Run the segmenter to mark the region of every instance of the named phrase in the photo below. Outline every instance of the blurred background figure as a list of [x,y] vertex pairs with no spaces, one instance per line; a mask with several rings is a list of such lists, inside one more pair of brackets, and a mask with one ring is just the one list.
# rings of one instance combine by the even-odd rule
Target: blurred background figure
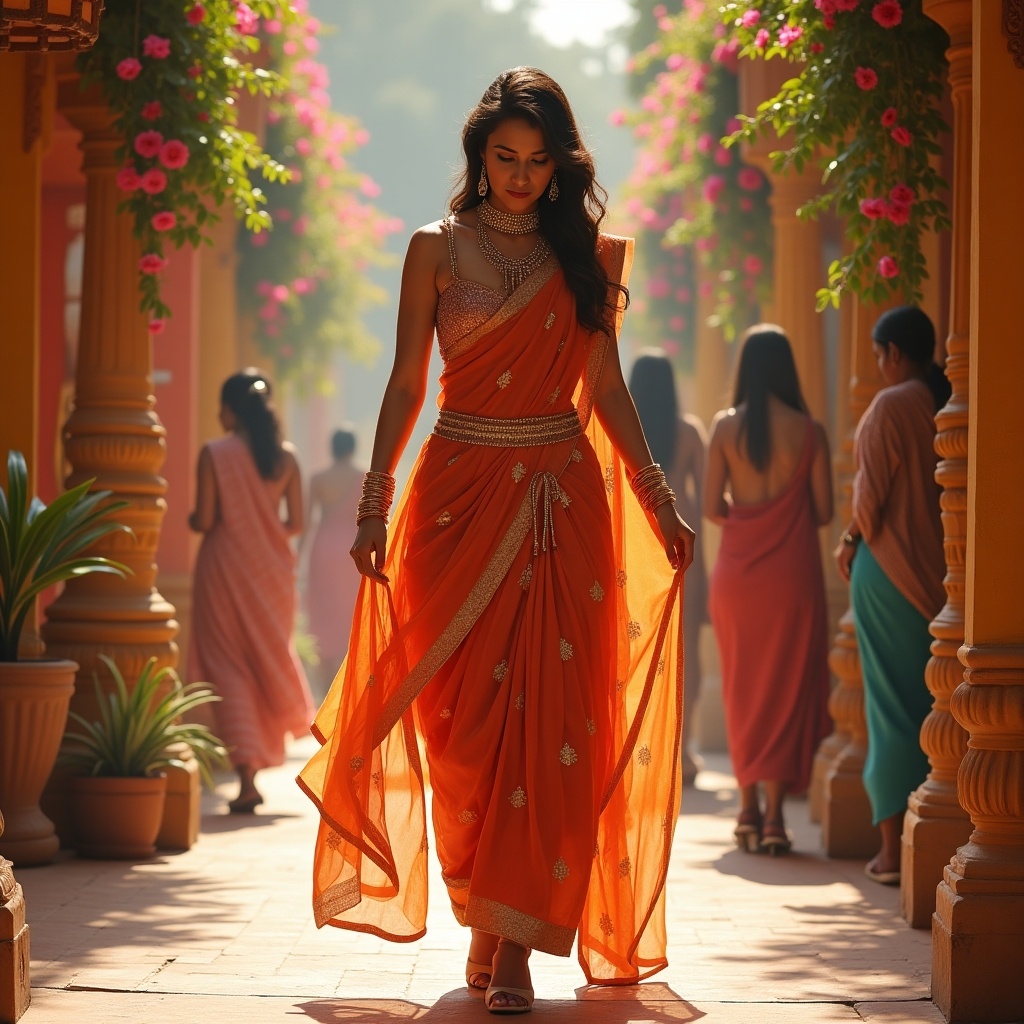
[[[698,522],[701,514],[706,442],[704,427],[697,417],[683,413],[679,405],[673,366],[665,352],[658,348],[641,349],[632,367],[628,385],[654,460],[662,466],[670,486],[676,493],[678,513],[689,523]],[[691,785],[702,765],[701,759],[691,748],[692,724],[701,687],[701,667],[699,641],[701,626],[708,621],[706,564],[704,559],[702,535],[699,530],[695,543],[694,561],[686,575],[684,591],[684,640],[685,646],[683,731],[681,748],[684,785]]]
[[934,361],[935,333],[929,317],[918,307],[902,306],[882,314],[872,331],[873,347],[884,386],[860,419],[855,436],[856,472],[853,489],[853,517],[835,553],[840,574],[851,583],[851,600],[862,668],[869,747],[863,775],[875,822],[881,830],[881,850],[864,868],[869,878],[884,884],[899,884],[902,824],[909,794],[924,780],[930,767],[919,741],[920,729],[933,701],[923,677],[932,639],[928,627],[945,603],[945,563],[936,468],[934,415],[950,397],[950,385]]
[[227,378],[221,389],[220,423],[228,436],[207,442],[198,454],[196,506],[189,518],[189,528],[204,535],[195,563],[189,679],[208,681],[223,699],[214,706],[218,733],[228,749],[240,783],[239,795],[228,804],[232,813],[252,813],[264,800],[254,782],[257,771],[284,763],[286,734],[304,735],[314,714],[306,679],[293,642],[296,605],[296,557],[289,540],[303,528],[302,480],[293,446],[283,440],[267,376],[250,367]]
[[[723,526],[721,546],[710,580],[710,612],[719,647],[729,749],[741,794],[741,808],[735,831],[737,845],[749,851],[787,852],[791,844],[783,819],[784,794],[807,790],[815,749],[830,730],[827,612],[818,530],[833,519],[830,449],[824,428],[807,414],[789,341],[780,327],[762,323],[745,332],[738,361],[732,407],[716,414],[712,425],[704,501],[705,517]],[[759,784],[764,788],[765,806],[760,805]]]
[[347,425],[333,432],[331,440],[332,465],[311,477],[309,492],[309,533],[302,538],[304,550],[311,533],[312,541],[308,548],[308,564],[304,604],[309,632],[316,642],[319,659],[315,689],[316,699],[322,700],[345,656],[360,576],[349,552],[355,533],[356,514],[365,470],[352,464],[357,441],[355,431]]

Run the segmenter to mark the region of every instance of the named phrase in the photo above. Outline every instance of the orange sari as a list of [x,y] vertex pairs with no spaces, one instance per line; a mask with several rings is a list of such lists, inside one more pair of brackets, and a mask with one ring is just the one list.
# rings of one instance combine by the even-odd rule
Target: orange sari
[[[347,658],[311,728],[322,745],[297,780],[321,812],[314,864],[315,921],[408,942],[425,934],[428,847],[418,731],[425,741],[437,850],[453,910],[459,922],[556,955],[569,955],[577,933],[579,960],[590,983],[632,984],[665,967],[664,886],[680,794],[679,745],[683,707],[682,576],[671,571],[658,538],[629,490],[623,466],[591,412],[609,338],[578,326],[573,296],[555,260],[548,261],[479,326],[443,346],[442,413],[508,419],[578,415],[584,433],[551,443],[503,446],[431,435],[423,445],[389,531],[388,586],[361,581]],[[626,282],[632,241],[602,237],[602,254],[612,280]]]

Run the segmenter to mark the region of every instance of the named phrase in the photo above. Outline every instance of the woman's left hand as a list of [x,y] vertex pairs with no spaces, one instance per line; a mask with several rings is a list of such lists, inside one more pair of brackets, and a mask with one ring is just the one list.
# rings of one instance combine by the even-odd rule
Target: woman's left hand
[[694,558],[695,532],[679,515],[673,503],[667,502],[659,506],[654,513],[663,540],[665,552],[673,569],[677,571],[685,571],[692,563]]

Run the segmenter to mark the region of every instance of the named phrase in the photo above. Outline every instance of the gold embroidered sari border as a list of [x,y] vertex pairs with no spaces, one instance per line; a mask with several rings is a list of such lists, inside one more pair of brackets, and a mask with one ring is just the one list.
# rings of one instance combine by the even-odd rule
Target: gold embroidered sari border
[[485,322],[441,351],[442,358],[447,361],[463,353],[484,336],[497,328],[521,311],[531,302],[559,268],[557,258],[552,254],[526,281],[510,294],[502,306]]
[[553,955],[566,957],[571,955],[577,929],[557,925],[532,916],[500,902],[471,895],[466,906],[461,923],[511,940],[531,949],[537,949]]
[[496,418],[473,415],[442,408],[433,430],[433,434],[452,441],[496,447],[527,447],[557,443],[577,437],[581,434],[581,424],[576,410],[544,416],[512,418]]

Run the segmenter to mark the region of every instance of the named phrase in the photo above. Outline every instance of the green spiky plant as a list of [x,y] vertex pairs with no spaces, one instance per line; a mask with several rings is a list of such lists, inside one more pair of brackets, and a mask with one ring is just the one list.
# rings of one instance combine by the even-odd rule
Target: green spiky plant
[[156,668],[157,660],[154,656],[144,666],[136,684],[130,691],[117,665],[111,658],[101,655],[114,681],[114,691],[105,693],[94,673],[94,682],[100,718],[92,723],[76,712],[70,712],[69,717],[81,730],[64,734],[67,749],[58,762],[90,776],[147,777],[165,767],[182,765],[173,748],[183,744],[191,749],[205,781],[212,787],[212,768],[227,765],[227,750],[206,725],[180,721],[183,716],[204,704],[221,700],[206,684],[197,682],[184,685],[171,667]]
[[22,453],[11,450],[7,458],[8,491],[0,490],[0,661],[17,662],[21,634],[36,597],[49,587],[72,578],[95,572],[111,573],[123,577],[132,571],[126,566],[104,556],[82,554],[100,539],[116,531],[132,532],[111,517],[130,505],[126,500],[110,501],[110,491],[88,493],[94,480],[87,481],[63,493],[48,506],[37,497],[29,499],[27,466]]

